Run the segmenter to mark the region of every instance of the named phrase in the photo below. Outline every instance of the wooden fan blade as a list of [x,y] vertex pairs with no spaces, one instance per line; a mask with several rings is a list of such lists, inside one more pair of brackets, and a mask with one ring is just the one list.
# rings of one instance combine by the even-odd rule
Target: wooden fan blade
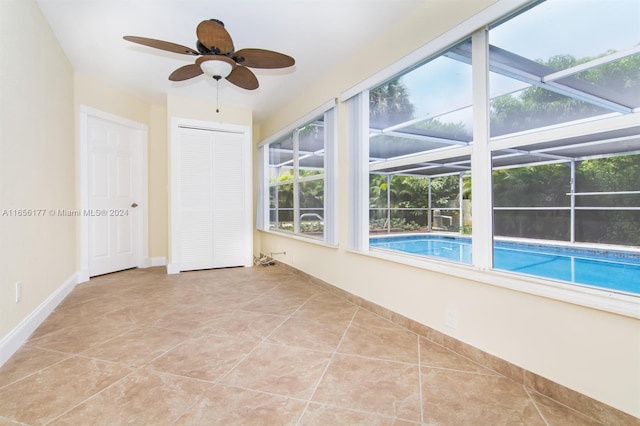
[[215,20],[208,20],[206,21],[202,21],[198,26],[196,31],[198,40],[206,47],[212,51],[219,54],[227,54],[233,52],[234,48],[231,37],[224,27],[223,24]]
[[234,59],[240,64],[247,67],[269,69],[289,67],[295,65],[295,60],[290,56],[277,52],[268,50],[251,48],[241,49],[233,54]]
[[183,81],[203,74],[202,70],[199,65],[194,64],[190,64],[181,67],[177,69],[169,76],[169,80],[174,81]]
[[237,65],[233,70],[226,78],[230,82],[242,88],[249,90],[253,90],[258,88],[259,84],[257,79],[253,72],[247,68],[243,66]]
[[147,46],[159,49],[176,53],[192,55],[198,55],[200,53],[188,47],[173,43],[165,41],[141,37],[133,36],[124,36],[123,38],[128,41]]

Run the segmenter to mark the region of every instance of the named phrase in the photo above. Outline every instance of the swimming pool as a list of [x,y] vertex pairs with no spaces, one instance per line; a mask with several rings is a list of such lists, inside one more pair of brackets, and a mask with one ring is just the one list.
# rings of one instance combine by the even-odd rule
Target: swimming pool
[[[517,241],[498,241],[494,242],[494,269],[504,270],[602,288],[619,292],[630,293],[640,297],[640,252],[618,250],[583,248],[571,246],[532,243]],[[370,237],[370,247],[398,251],[470,264],[472,263],[471,242],[470,237],[450,236],[434,234],[417,234],[413,235]]]

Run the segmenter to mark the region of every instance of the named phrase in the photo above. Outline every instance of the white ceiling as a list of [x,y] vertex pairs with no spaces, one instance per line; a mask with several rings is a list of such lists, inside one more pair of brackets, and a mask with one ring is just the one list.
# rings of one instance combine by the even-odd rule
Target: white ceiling
[[253,91],[244,90],[224,81],[219,82],[219,103],[252,108],[256,119],[263,118],[333,69],[338,63],[376,38],[397,20],[424,4],[425,0],[36,0],[75,70],[130,92],[151,102],[163,102],[166,92],[216,101],[215,81],[202,75],[183,82],[170,82],[167,77],[174,70],[195,60],[193,56],[176,54],[131,43],[121,39],[125,34],[164,40],[195,48],[196,37],[195,30],[199,22],[213,18],[223,21],[234,42],[236,50],[252,47],[273,50],[295,57],[296,65],[292,68],[277,70],[254,70],[261,87]]

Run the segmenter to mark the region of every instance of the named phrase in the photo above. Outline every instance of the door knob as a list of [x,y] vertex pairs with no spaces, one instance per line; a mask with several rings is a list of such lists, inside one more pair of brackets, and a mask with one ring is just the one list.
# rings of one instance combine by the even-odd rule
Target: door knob
[[131,204],[132,209],[133,208],[139,207],[138,206],[138,204],[134,202]]

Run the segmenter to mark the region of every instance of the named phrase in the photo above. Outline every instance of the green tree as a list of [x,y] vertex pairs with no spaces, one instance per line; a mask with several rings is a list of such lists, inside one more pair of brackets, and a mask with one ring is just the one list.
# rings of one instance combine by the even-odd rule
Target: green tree
[[[609,112],[603,108],[535,86],[532,86],[519,93],[504,96],[491,100],[491,131],[493,135],[505,134],[549,125],[559,122],[565,122]],[[587,70],[575,75],[574,77],[625,95],[629,99],[640,99],[640,55],[633,55],[622,59]],[[558,55],[550,58],[546,61],[539,61],[544,65],[552,69],[561,70],[585,63],[598,58],[588,57],[577,59],[571,55]],[[615,51],[607,51],[599,57],[615,53]]]
[[[533,86],[519,93],[500,97],[491,101],[491,133],[495,135],[511,133],[610,112],[603,108],[537,87]],[[493,189],[494,205],[499,206],[541,207],[568,206],[570,201],[569,192],[569,166],[553,165],[497,170],[493,172]],[[637,191],[640,185],[640,155],[630,155],[610,158],[589,160],[579,163],[576,172],[576,192]],[[580,241],[640,245],[640,216],[637,211],[593,210],[576,210],[576,238]],[[495,234],[536,238],[567,239],[569,235],[570,217],[568,211],[495,211]],[[631,56],[586,70],[571,77],[603,87],[629,101],[629,106],[640,97],[640,54]],[[640,206],[640,198],[636,195],[576,196],[577,207],[593,207]],[[578,59],[570,55],[558,55],[540,63],[556,70],[566,69],[596,59],[592,56]],[[616,52],[609,51],[599,56],[609,55]]]
[[[576,186],[577,192],[581,193],[628,191],[640,191],[640,155],[625,155],[616,157],[593,159],[580,162],[576,171]],[[579,241],[594,242],[640,246],[640,213],[632,210],[588,210],[577,212],[577,224],[576,236]],[[582,207],[640,207],[640,194],[624,194],[622,195],[590,195],[577,197],[576,204]]]
[[570,199],[566,194],[570,191],[570,169],[567,163],[561,163],[526,167],[495,170],[492,175],[493,187],[493,201],[495,206],[502,207],[568,207]]
[[437,118],[433,118],[415,124],[415,127],[422,129],[428,130],[428,132],[431,136],[440,137],[444,139],[449,139],[465,141],[472,139],[468,129],[466,127],[463,122],[453,123],[444,123]]
[[399,77],[375,88],[370,91],[369,104],[370,124],[376,128],[383,128],[412,119],[415,109],[414,105],[410,101],[408,90]]
[[[570,198],[566,195],[570,190],[570,169],[567,164],[550,164],[495,170],[492,174],[494,207],[566,207],[570,205]],[[494,214],[495,235],[528,238],[566,240],[569,236],[570,217],[567,210],[526,210],[522,211],[502,210],[496,210]]]

